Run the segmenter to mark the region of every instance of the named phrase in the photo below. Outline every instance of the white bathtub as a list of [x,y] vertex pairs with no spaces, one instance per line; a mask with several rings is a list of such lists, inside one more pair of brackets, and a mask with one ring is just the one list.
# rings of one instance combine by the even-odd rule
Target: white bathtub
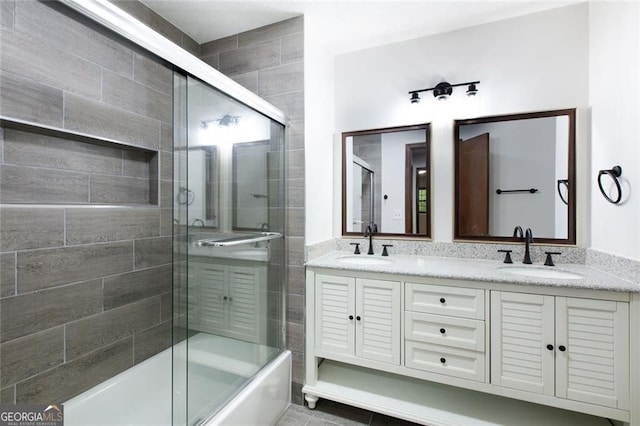
[[[113,426],[117,425],[144,426],[154,426],[171,425],[172,413],[172,349],[170,348],[153,357],[98,385],[64,403],[65,426]],[[273,424],[286,409],[290,401],[291,355],[289,351],[285,351],[260,370],[253,380],[246,386],[212,418],[205,421],[203,417],[190,419],[190,423],[197,419],[196,424],[242,426]],[[250,377],[252,370],[244,361],[231,372],[220,371],[219,377],[211,377],[211,369],[205,367],[209,360],[220,364],[220,356],[213,354],[209,357],[202,353],[197,355],[204,363],[191,364],[191,374],[197,373],[200,364],[209,376],[199,384],[197,375],[191,378],[190,391],[195,386],[201,388],[196,392],[190,392],[190,397],[201,397],[196,403],[200,408],[208,403],[202,399],[225,398],[225,383],[246,374]],[[198,344],[209,343],[220,348],[221,338],[201,334],[191,338]],[[177,398],[183,397],[184,391],[177,389]],[[193,362],[192,352],[190,348],[190,358]],[[218,379],[223,386],[217,386]]]

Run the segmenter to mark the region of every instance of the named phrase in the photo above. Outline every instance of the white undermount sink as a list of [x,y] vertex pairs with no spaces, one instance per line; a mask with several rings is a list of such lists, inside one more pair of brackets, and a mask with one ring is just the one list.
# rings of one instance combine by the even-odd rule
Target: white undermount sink
[[355,255],[353,256],[346,256],[338,258],[337,257],[337,261],[343,263],[347,264],[362,265],[380,265],[389,264],[393,261],[379,257],[367,257],[367,255],[361,255],[357,256]]
[[572,272],[555,269],[548,267],[543,268],[539,267],[511,266],[507,266],[498,268],[499,270],[510,274],[540,278],[559,279],[580,279],[584,278],[582,275]]

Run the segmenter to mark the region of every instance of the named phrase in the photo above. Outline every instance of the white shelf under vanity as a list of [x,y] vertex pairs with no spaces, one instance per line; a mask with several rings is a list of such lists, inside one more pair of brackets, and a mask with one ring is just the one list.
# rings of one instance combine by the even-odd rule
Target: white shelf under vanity
[[638,371],[635,360],[640,352],[637,324],[640,319],[640,286],[580,265],[561,265],[554,269],[563,279],[523,275],[522,266],[517,274],[511,274],[505,265],[494,261],[451,259],[415,256],[396,256],[388,259],[363,255],[359,258],[344,252],[335,252],[307,263],[306,285],[306,374],[303,392],[311,410],[320,397],[430,426],[493,425],[581,425],[640,424]]

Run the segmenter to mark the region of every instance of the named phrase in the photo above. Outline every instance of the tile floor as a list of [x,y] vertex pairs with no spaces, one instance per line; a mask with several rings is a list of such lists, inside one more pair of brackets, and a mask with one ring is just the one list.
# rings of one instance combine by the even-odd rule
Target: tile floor
[[316,409],[310,410],[305,406],[291,404],[287,410],[276,424],[276,426],[360,426],[364,425],[371,426],[415,426],[415,423],[410,422],[375,413],[365,410],[341,404],[328,400],[320,399],[317,404]]

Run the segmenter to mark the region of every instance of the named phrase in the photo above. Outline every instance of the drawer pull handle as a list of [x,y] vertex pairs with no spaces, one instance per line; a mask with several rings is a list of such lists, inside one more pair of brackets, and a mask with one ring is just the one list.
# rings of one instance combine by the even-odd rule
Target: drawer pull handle
[[444,304],[445,302],[446,304],[446,299],[442,297],[442,298],[439,299],[440,303]]
[[547,349],[551,351],[552,350],[554,349],[553,345],[549,344],[546,346]]
[[446,362],[446,360],[443,356],[441,359],[440,357],[440,362],[443,364],[447,363]]
[[354,319],[353,315],[349,315],[348,319],[349,317],[349,320],[353,320]]
[[356,320],[359,321],[361,320],[361,317],[360,316],[356,316]]
[[566,351],[566,347],[562,345],[561,345],[557,348],[562,352]]
[[439,330],[441,334],[445,334],[446,332],[447,331],[443,328],[442,328]]

